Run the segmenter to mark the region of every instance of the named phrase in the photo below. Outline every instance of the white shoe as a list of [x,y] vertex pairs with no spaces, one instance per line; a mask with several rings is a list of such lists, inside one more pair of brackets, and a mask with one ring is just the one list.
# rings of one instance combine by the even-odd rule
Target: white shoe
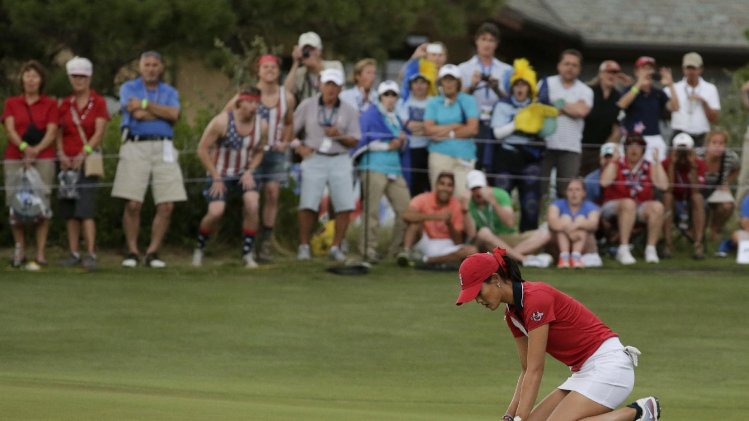
[[146,255],[145,260],[145,264],[147,267],[161,269],[161,268],[165,268],[167,266],[165,262],[158,257],[157,253],[150,253]]
[[636,259],[632,255],[628,245],[620,245],[617,252],[616,256],[616,260],[623,265],[630,265],[636,263]]
[[193,253],[192,262],[192,266],[194,267],[198,267],[202,266],[202,261],[204,256],[204,252],[201,248],[196,248]]
[[598,267],[602,267],[603,263],[601,257],[596,253],[586,253],[581,256],[581,260],[585,266],[585,267],[589,268]]
[[243,260],[245,265],[245,268],[252,269],[256,268],[259,266],[258,265],[254,259],[252,253],[249,253],[243,256]]
[[346,260],[346,256],[342,250],[338,247],[333,245],[330,249],[329,254],[328,254],[330,259],[339,262],[343,262]]
[[41,266],[36,262],[32,260],[25,264],[24,269],[28,271],[39,271],[41,268]]
[[298,249],[297,260],[310,260],[311,258],[310,248],[309,245],[303,244],[304,245],[299,245]]
[[542,264],[541,260],[535,255],[529,255],[524,258],[522,263],[524,268],[525,267],[530,267],[539,268],[543,267]]
[[554,257],[547,253],[542,253],[535,256],[539,259],[541,263],[540,267],[544,268],[548,268],[552,263],[554,259],[552,258]]
[[659,263],[659,258],[655,246],[649,245],[650,246],[646,246],[645,253],[645,259],[647,263]]
[[657,421],[660,417],[660,405],[658,399],[653,396],[642,398],[637,400],[636,403],[642,410],[642,416],[634,421]]

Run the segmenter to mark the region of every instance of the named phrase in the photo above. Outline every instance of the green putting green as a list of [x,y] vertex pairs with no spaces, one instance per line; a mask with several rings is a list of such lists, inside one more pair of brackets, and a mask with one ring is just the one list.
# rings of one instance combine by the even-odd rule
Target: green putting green
[[[7,420],[431,420],[497,420],[511,396],[519,368],[513,341],[500,312],[491,313],[475,304],[456,308],[457,280],[453,273],[403,270],[390,263],[375,266],[370,275],[346,278],[323,272],[323,263],[286,261],[252,271],[214,261],[197,271],[178,261],[166,270],[118,269],[114,263],[94,274],[51,268],[39,273],[0,270],[0,418]],[[652,394],[660,397],[665,419],[745,420],[749,405],[745,395],[749,387],[749,328],[743,323],[749,298],[749,271],[732,263],[712,260],[698,264],[679,260],[624,269],[607,260],[608,269],[566,270],[526,270],[526,279],[546,281],[582,301],[622,336],[622,343],[637,346],[642,352],[632,399]],[[540,396],[547,394],[568,375],[568,369],[549,357]]]

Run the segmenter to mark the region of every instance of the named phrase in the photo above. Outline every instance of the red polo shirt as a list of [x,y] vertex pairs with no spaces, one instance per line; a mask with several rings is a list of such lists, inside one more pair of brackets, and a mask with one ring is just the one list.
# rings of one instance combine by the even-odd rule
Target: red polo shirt
[[632,168],[623,157],[622,159],[614,164],[617,165],[617,172],[613,183],[604,189],[603,194],[603,202],[626,198],[633,198],[638,204],[654,199],[654,194],[651,176],[651,164],[643,159],[639,167]]
[[[80,136],[79,131],[74,122],[73,115],[71,107],[75,106],[76,102],[75,97],[71,95],[63,100],[59,108],[60,119],[59,123],[62,130],[63,138],[63,150],[66,156],[74,157],[80,154],[83,149],[83,142]],[[88,103],[82,108],[76,108],[78,117],[84,132],[88,141],[94,135],[96,126],[95,122],[98,118],[102,118],[106,120],[110,119],[104,98],[91,90]]]
[[[44,132],[48,124],[52,123],[57,124],[59,119],[58,108],[55,100],[42,94],[37,101],[27,107],[24,95],[7,98],[3,109],[2,120],[4,125],[8,117],[13,117],[15,130],[21,138],[30,124],[30,115],[38,129]],[[16,160],[22,159],[23,155],[16,145],[9,142],[4,155],[5,159]],[[54,142],[50,146],[39,153],[37,159],[54,159],[55,155],[55,146]]]
[[[451,197],[447,204],[441,205],[437,200],[437,196],[436,192],[427,192],[418,195],[411,200],[409,208],[423,214],[431,215],[450,210],[452,223],[456,231],[464,231],[464,217],[462,211],[462,207],[459,202],[455,197]],[[423,223],[424,230],[430,239],[451,239],[450,233],[446,223],[441,221],[428,220]]]
[[576,373],[588,358],[593,355],[605,340],[618,336],[585,306],[576,300],[547,284],[540,282],[523,282],[519,287],[519,293],[514,294],[515,301],[522,303],[517,315],[518,306],[508,305],[505,310],[505,320],[514,337],[520,337],[543,325],[548,324],[549,329],[546,352],[569,367]]

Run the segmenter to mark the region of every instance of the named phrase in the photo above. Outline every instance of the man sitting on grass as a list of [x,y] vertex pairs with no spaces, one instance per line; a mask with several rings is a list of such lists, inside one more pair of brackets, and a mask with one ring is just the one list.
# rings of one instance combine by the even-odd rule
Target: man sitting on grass
[[403,214],[403,219],[409,224],[404,239],[404,251],[398,255],[397,261],[399,265],[404,267],[414,265],[438,268],[446,268],[453,265],[457,266],[466,256],[478,252],[474,246],[463,244],[465,240],[464,208],[453,195],[455,187],[455,177],[453,173],[447,172],[441,172],[437,177],[433,191],[420,194],[411,200],[408,208]]
[[749,193],[742,199],[739,215],[739,229],[733,233],[730,239],[727,239],[721,242],[719,250],[715,255],[719,257],[727,257],[729,252],[736,250],[738,244],[743,241],[749,241]]

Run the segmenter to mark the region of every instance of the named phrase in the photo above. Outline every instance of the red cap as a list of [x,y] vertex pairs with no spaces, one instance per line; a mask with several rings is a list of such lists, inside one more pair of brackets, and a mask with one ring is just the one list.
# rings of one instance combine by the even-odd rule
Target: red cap
[[640,67],[649,64],[654,66],[656,65],[656,61],[653,57],[647,56],[642,56],[637,59],[635,63],[635,67]]
[[461,291],[455,305],[459,305],[474,300],[479,293],[483,282],[488,279],[491,275],[497,272],[500,267],[505,267],[504,257],[506,254],[506,250],[498,247],[491,253],[480,253],[474,254],[466,258],[462,263],[459,269],[459,276]]
[[238,94],[237,101],[241,101],[260,102],[261,98],[261,96],[247,93],[243,93],[239,95]]

